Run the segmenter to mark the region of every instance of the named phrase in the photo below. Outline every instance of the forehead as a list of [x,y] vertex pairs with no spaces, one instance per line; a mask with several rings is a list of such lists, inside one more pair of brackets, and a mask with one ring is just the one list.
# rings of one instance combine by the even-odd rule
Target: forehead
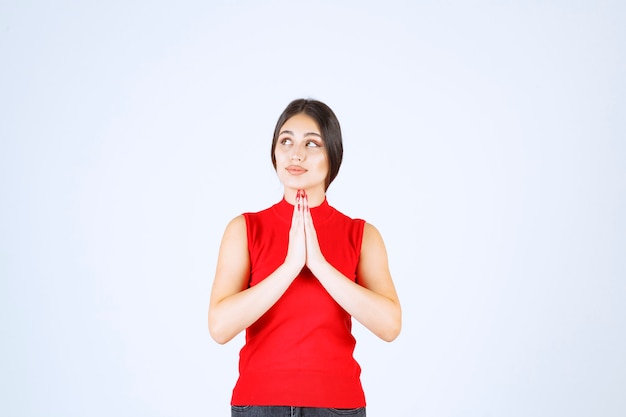
[[280,130],[281,134],[288,131],[294,134],[298,134],[315,133],[321,135],[320,129],[316,121],[311,117],[303,113],[299,113],[289,118],[282,126]]

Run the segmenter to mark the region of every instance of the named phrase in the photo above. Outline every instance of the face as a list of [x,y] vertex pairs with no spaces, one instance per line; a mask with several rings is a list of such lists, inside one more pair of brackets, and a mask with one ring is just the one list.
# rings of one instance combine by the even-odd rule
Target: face
[[320,131],[315,121],[306,114],[300,113],[287,120],[280,129],[275,149],[276,168],[278,176],[285,188],[295,189],[304,189],[308,192],[318,191],[325,192],[325,181],[329,171],[328,159]]

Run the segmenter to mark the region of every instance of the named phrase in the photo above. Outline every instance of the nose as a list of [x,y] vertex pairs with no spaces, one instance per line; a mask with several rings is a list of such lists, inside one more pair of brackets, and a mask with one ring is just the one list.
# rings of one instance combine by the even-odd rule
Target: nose
[[303,160],[303,154],[299,148],[298,147],[294,147],[291,153],[290,157],[291,161],[295,161],[300,162]]

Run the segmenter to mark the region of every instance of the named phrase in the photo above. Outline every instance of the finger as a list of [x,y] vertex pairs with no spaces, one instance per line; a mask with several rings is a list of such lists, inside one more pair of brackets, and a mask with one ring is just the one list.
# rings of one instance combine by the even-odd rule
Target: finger
[[302,207],[301,194],[299,190],[296,197],[296,201],[294,205],[292,217],[292,228],[297,226],[301,223],[302,217]]
[[297,192],[296,199],[296,203],[294,209],[297,209],[298,211],[299,212],[301,208],[301,190],[298,190]]
[[308,199],[306,193],[303,191],[301,196],[302,200],[303,208],[302,213],[303,217],[303,221],[305,228],[305,229],[309,226],[308,224],[310,217],[310,212],[308,204]]
[[308,200],[308,196],[306,193],[306,191],[302,190],[301,199],[302,197],[303,203],[303,208],[304,208],[303,212],[310,213],[309,209]]
[[307,208],[307,201],[305,197],[305,194],[303,190],[300,190],[299,198],[298,203],[298,207],[299,211],[298,211],[300,222],[301,225],[304,226],[305,220],[305,215]]
[[315,230],[309,205],[308,204],[308,199],[305,194],[304,201],[304,208],[303,212],[305,231],[307,235],[307,239],[315,237]]

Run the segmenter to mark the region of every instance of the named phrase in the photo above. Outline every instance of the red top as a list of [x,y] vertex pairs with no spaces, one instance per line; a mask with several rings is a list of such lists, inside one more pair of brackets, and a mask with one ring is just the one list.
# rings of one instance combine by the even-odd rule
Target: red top
[[[351,316],[335,302],[306,266],[278,301],[246,331],[246,342],[240,353],[239,378],[233,392],[231,405],[261,405],[315,407],[352,408],[365,406],[365,399],[360,380],[360,367],[353,357],[355,340],[351,333]],[[284,200],[259,213],[245,213],[251,267],[250,286],[254,286],[276,270],[285,261],[293,206]],[[319,206],[310,209],[322,252],[327,261],[348,278],[355,281],[363,233],[364,221],[350,218],[329,206],[326,200]]]

